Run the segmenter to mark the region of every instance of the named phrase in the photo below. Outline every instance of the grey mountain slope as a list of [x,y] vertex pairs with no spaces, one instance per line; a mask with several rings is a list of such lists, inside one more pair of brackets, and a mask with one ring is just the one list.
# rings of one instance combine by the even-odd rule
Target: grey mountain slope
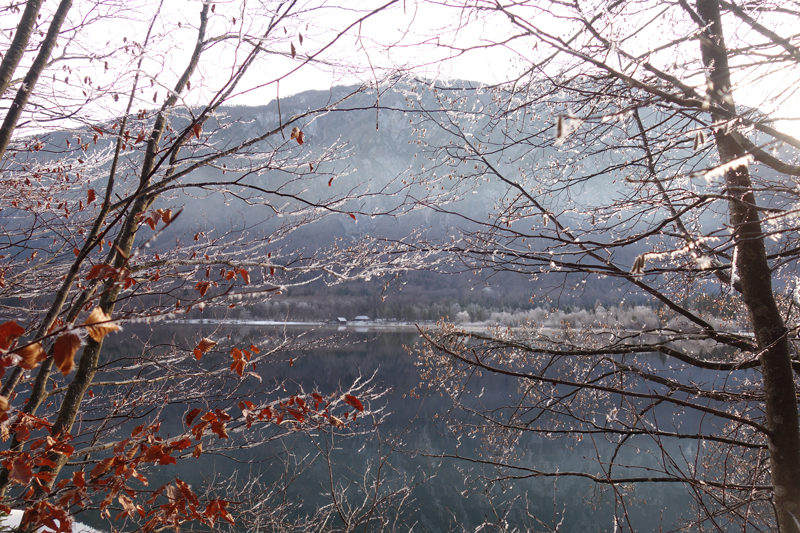
[[[242,156],[220,160],[215,168],[205,166],[190,175],[187,182],[195,184],[237,180],[302,198],[307,204],[283,196],[256,194],[236,184],[189,187],[163,195],[155,207],[183,209],[182,215],[151,244],[157,249],[171,247],[200,231],[221,234],[233,230],[280,236],[286,249],[312,251],[329,245],[337,238],[352,242],[362,237],[401,239],[420,228],[430,240],[458,239],[459,231],[477,229],[467,218],[482,221],[507,194],[503,183],[460,178],[471,173],[470,162],[442,165],[442,153],[431,153],[432,147],[452,146],[451,152],[458,155],[462,142],[438,123],[454,130],[440,99],[424,85],[400,82],[378,94],[365,90],[339,104],[335,109],[299,120],[296,125],[304,131],[305,143],[301,146],[280,134],[272,137]],[[532,191],[541,191],[540,202],[558,212],[569,202],[574,211],[562,216],[575,228],[589,222],[580,215],[581,211],[633,193],[625,169],[583,180],[575,176],[571,187],[563,188],[548,167],[571,156],[568,147],[559,149],[548,142],[533,152],[522,146],[506,148],[490,154],[510,179],[520,179],[516,169],[525,166],[536,181],[526,183]],[[216,145],[205,150],[224,149],[272,130],[288,117],[330,105],[358,88],[336,87],[329,91],[309,91],[284,99],[263,106],[222,108],[204,127],[205,132],[223,129],[212,137]],[[507,132],[488,128],[483,108],[490,105],[489,95],[466,91],[470,96],[453,104],[474,110],[472,122],[463,123],[465,133],[475,132],[490,143],[499,143]],[[34,155],[39,160],[68,152],[66,141],[80,134],[86,142],[92,132],[54,132],[46,140],[47,149]],[[237,173],[237,167],[263,158],[275,148],[281,149],[286,156],[283,167],[252,174]],[[574,166],[587,175],[616,157],[611,151]],[[546,114],[516,132],[542,132],[546,142],[552,126]],[[530,282],[509,277],[501,283],[510,292],[530,293]],[[110,149],[111,140],[106,135],[90,145],[85,158]],[[626,248],[621,262],[630,261],[650,245],[645,241]],[[186,113],[178,113],[171,120],[176,131],[187,122]],[[296,216],[312,222],[285,234]],[[342,199],[324,204],[334,211],[309,207],[332,197]],[[426,124],[420,125],[420,109],[430,110]],[[702,225],[719,226],[712,212]],[[98,171],[94,188],[101,187],[103,173]],[[333,154],[332,161],[318,163],[325,153]],[[128,155],[135,169],[138,149]],[[430,199],[410,209],[426,196]],[[414,181],[422,175],[427,181]]]

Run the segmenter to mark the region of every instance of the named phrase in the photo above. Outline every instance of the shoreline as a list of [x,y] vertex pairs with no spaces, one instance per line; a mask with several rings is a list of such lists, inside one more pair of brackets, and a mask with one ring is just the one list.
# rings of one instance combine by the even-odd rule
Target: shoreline
[[[171,320],[164,323],[198,326],[207,325],[240,326],[253,326],[317,328],[344,331],[366,332],[371,331],[417,331],[418,326],[428,329],[436,329],[438,323],[434,321],[418,321],[414,322],[389,320],[352,321],[343,324],[327,321],[292,321],[258,320],[202,319],[188,319],[184,320]],[[618,329],[592,328],[577,328],[544,326],[540,325],[520,326],[505,326],[501,324],[481,322],[470,322],[456,325],[467,332],[485,332],[499,328],[515,331],[535,331],[541,334],[555,334],[567,332],[581,332],[596,335],[641,333],[659,336],[674,333],[668,330],[654,329],[649,330],[625,328]],[[729,333],[746,337],[753,337],[748,331],[720,330]]]

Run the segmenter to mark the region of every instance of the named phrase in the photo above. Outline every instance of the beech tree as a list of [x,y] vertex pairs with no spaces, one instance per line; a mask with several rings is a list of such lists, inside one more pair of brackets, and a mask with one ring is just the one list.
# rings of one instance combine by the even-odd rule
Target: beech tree
[[[359,218],[370,196],[396,194],[407,186],[397,182],[372,191],[368,184],[344,191],[329,186],[346,164],[343,145],[313,146],[304,129],[320,115],[341,108],[352,93],[333,98],[323,107],[280,117],[265,130],[245,138],[230,135],[231,126],[246,119],[228,114],[224,106],[243,93],[264,89],[280,97],[279,83],[301,68],[358,69],[327,55],[341,38],[395,1],[362,11],[295,2],[235,6],[207,1],[187,4],[177,11],[166,2],[62,1],[55,6],[40,2],[10,3],[1,16],[8,27],[0,72],[4,120],[0,133],[3,186],[0,195],[0,296],[3,302],[0,344],[3,379],[0,423],[3,508],[25,506],[24,531],[45,527],[69,532],[72,513],[84,507],[97,507],[109,518],[137,521],[145,532],[193,521],[209,526],[234,522],[241,511],[246,523],[285,529],[322,527],[329,519],[322,513],[292,516],[281,485],[263,486],[256,480],[223,480],[200,493],[178,478],[162,486],[144,489],[149,468],[196,459],[215,449],[234,449],[300,432],[358,434],[372,426],[354,426],[357,415],[378,424],[382,415],[369,402],[380,395],[368,376],[330,391],[262,384],[257,365],[281,359],[280,353],[309,345],[290,336],[270,339],[208,333],[159,351],[114,357],[107,349],[124,324],[180,317],[193,308],[228,308],[273,297],[289,287],[322,278],[331,283],[406,270],[410,265],[387,255],[377,257],[370,241],[315,250],[294,250],[287,245],[288,234],[328,217]],[[179,227],[185,202],[200,197],[216,208],[228,202],[233,210],[259,209],[264,228],[196,227],[196,217]],[[167,437],[159,429],[177,404],[182,430]],[[252,507],[235,510],[231,493]],[[363,513],[378,518],[383,512],[377,503]],[[403,198],[391,208],[402,212]],[[166,234],[178,244],[164,244]]]
[[[508,83],[473,89],[438,82],[439,105],[421,108],[420,131],[447,131],[450,142],[429,148],[430,170],[419,178],[451,189],[455,198],[473,189],[494,203],[488,219],[455,203],[447,211],[462,218],[462,234],[456,242],[426,244],[446,252],[461,269],[494,274],[499,284],[513,274],[531,279],[531,302],[541,307],[565,305],[573,295],[600,293],[657,307],[663,321],[658,327],[624,328],[598,320],[579,329],[544,328],[534,322],[521,329],[499,328],[485,335],[452,324],[423,332],[428,342],[419,359],[428,383],[449,395],[460,415],[451,419],[454,430],[486,437],[484,456],[453,456],[463,461],[496,467],[496,477],[483,481],[501,491],[505,481],[548,477],[589,479],[616,503],[613,529],[637,530],[629,512],[637,492],[647,486],[681,484],[696,503],[676,516],[675,527],[689,531],[800,531],[800,448],[797,403],[797,213],[798,139],[791,134],[798,54],[798,12],[795,5],[766,1],[740,3],[717,0],[658,2],[438,2],[459,20],[457,37],[439,36],[456,55],[483,47],[514,61]],[[580,471],[550,470],[522,452],[534,436],[594,442],[595,465]],[[481,399],[482,380],[502,376],[516,385],[494,400]],[[488,31],[481,44],[458,41],[476,23]],[[645,452],[650,460],[630,461],[624,452],[632,449]]]

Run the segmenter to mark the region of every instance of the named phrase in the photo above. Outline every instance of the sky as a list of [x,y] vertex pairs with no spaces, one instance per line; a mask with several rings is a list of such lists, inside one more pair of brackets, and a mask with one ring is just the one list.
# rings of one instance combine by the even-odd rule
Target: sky
[[[264,105],[278,96],[285,97],[310,89],[324,90],[336,84],[375,83],[393,69],[431,80],[460,79],[492,84],[509,80],[545,53],[526,39],[505,42],[512,30],[506,17],[473,16],[471,12],[444,6],[444,2],[414,0],[316,0],[298,8],[296,17],[284,20],[270,37],[267,54],[248,72],[231,104]],[[77,0],[70,14],[72,23],[93,21],[80,38],[63,43],[63,52],[101,55],[108,50],[122,50],[143,39],[153,13],[161,3],[161,14],[154,26],[150,56],[141,69],[144,80],[134,109],[151,108],[162,101],[182,71],[193,49],[202,0]],[[192,87],[182,98],[184,105],[195,106],[208,101],[230,76],[232,65],[240,63],[249,46],[233,45],[239,35],[263,35],[266,5],[270,9],[281,3],[264,0],[219,0],[214,5],[207,36],[228,38],[211,47],[192,80]],[[773,73],[768,65],[748,70],[748,76],[736,89],[737,102],[787,117],[800,117],[800,99],[790,90],[797,84],[800,73],[796,67]],[[129,62],[103,69],[103,61],[92,61],[57,78],[63,92],[52,96],[55,103],[69,94],[81,98],[81,80],[89,76],[99,88],[119,82],[114,76],[132,76],[136,69],[134,53],[114,56]],[[528,7],[527,18],[555,35],[566,36],[572,31],[569,23]],[[124,109],[125,98],[113,101],[109,97],[101,100],[99,115],[118,116]],[[639,42],[626,43],[633,50],[648,50],[654,35],[638,35]],[[779,126],[788,132],[800,135],[800,120],[779,122]],[[11,28],[18,15],[5,13],[4,27]],[[319,63],[299,64],[299,59],[311,53]],[[293,45],[297,54],[294,59],[289,56]],[[384,6],[377,14],[365,17],[372,11]],[[657,10],[660,3],[654,2],[651,7]],[[99,112],[91,108],[86,115]],[[366,17],[360,25],[353,22]]]
[[[394,69],[431,79],[465,79],[487,83],[502,82],[510,75],[515,56],[512,50],[474,50],[462,55],[454,54],[447,46],[472,45],[500,38],[495,29],[478,22],[456,32],[451,9],[414,0],[387,0],[383,2],[343,0],[338,5],[324,0],[316,3],[322,7],[300,11],[296,19],[287,21],[272,37],[270,52],[247,77],[242,90],[232,103],[260,105],[275,98],[279,88],[281,98],[311,89],[326,89],[335,84],[372,83]],[[157,79],[177,79],[192,51],[201,0],[178,1],[165,0],[160,21],[153,34],[170,32],[169,40],[160,45],[161,53],[142,68]],[[190,94],[187,101],[196,104],[205,101],[230,74],[229,66],[242,59],[246,47],[237,48],[230,46],[213,46],[198,68],[197,78],[206,82],[198,83],[193,76],[194,97]],[[260,34],[262,20],[247,15],[257,13],[260,2],[249,0],[217,1],[206,35]],[[148,22],[146,14],[153,11],[158,0],[148,0],[150,5],[137,20],[130,20],[128,25],[97,25],[90,41],[120,47],[123,39],[142,41]],[[298,59],[325,48],[315,60],[299,67]],[[359,24],[353,23],[384,4],[392,4]],[[293,60],[289,55],[292,44],[298,56]],[[348,27],[349,32],[337,39],[336,34]],[[179,21],[182,28],[175,30],[174,25]],[[103,73],[96,70],[97,78]]]
[[[467,12],[435,3],[416,0],[399,0],[352,29],[322,54],[331,62],[322,68],[306,65],[274,84],[258,87],[258,81],[250,78],[251,85],[259,88],[244,93],[236,99],[237,103],[260,105],[280,94],[286,96],[310,89],[326,89],[335,84],[372,83],[393,69],[433,80],[467,80],[490,84],[502,83],[517,76],[519,72],[544,55],[544,49],[533,50],[528,39],[505,42],[512,28],[505,16],[474,16]],[[747,69],[739,79],[734,93],[738,104],[761,109],[774,116],[789,118],[778,122],[779,129],[800,136],[800,99],[790,88],[800,85],[800,72],[798,68],[773,69],[768,65]],[[343,0],[342,6],[327,4],[331,9],[301,16],[296,29],[298,34],[306,30],[304,45],[293,39],[298,54],[309,53],[328,42],[333,34],[374,8],[380,2]],[[545,12],[532,9],[524,13],[539,26],[557,36],[567,38],[574,30],[574,26]],[[643,52],[653,45],[654,36],[645,33],[636,41],[630,40],[625,43],[634,52]],[[280,59],[271,57],[268,71],[290,71],[298,65],[287,57]],[[745,41],[752,42],[760,38],[741,24],[731,24],[725,31],[736,32]],[[247,0],[232,0],[226,7],[235,13]],[[357,67],[357,69],[331,68],[331,63],[337,62]],[[696,55],[697,42],[685,43],[690,54]],[[182,7],[179,12],[190,22],[192,11]],[[673,22],[666,19],[661,27],[668,33]],[[656,12],[661,4],[654,2],[651,8]],[[780,27],[780,20],[765,20]],[[221,57],[217,64],[226,64],[225,58]],[[793,29],[783,27],[788,36]],[[263,75],[259,70],[253,78]]]

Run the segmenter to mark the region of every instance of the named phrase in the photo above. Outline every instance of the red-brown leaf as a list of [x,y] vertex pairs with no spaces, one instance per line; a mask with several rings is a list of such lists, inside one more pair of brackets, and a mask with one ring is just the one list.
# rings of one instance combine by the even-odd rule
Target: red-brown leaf
[[177,464],[177,462],[175,458],[170,455],[166,453],[164,454],[163,454],[159,457],[158,464],[163,465],[173,464]]
[[186,415],[185,420],[187,426],[191,426],[196,417],[200,414],[201,410],[200,408],[196,408],[192,410]]
[[7,350],[13,343],[17,339],[25,332],[25,329],[20,326],[14,321],[7,321],[0,325],[0,349]]
[[12,463],[9,475],[9,479],[17,482],[23,485],[29,484],[33,476],[31,465],[21,457],[16,457]]
[[115,459],[114,457],[109,457],[99,462],[92,470],[90,474],[90,479],[97,479],[110,470],[112,466]]
[[231,364],[230,369],[235,371],[240,377],[243,376],[244,369],[247,363],[242,359],[235,359]]
[[197,138],[198,139],[200,138],[200,134],[202,130],[202,125],[198,123],[194,123],[192,127],[194,134]]
[[115,444],[113,448],[114,453],[117,454],[122,454],[124,451],[129,441],[128,439],[123,439]]
[[100,263],[92,266],[92,267],[85,277],[86,280],[98,279],[113,278],[117,278],[119,275],[119,271],[113,267],[106,264]]
[[94,279],[99,277],[100,273],[103,268],[109,266],[102,264],[94,264],[84,279],[89,280]]
[[212,340],[207,338],[204,338],[199,342],[198,347],[200,349],[205,353],[206,353],[217,344],[216,342]]
[[203,513],[212,526],[217,519],[221,518],[232,524],[235,523],[231,515],[225,508],[229,502],[222,500],[211,500],[206,507],[205,511]]
[[87,328],[88,335],[97,342],[101,342],[106,335],[112,332],[119,331],[121,328],[117,325],[110,322],[111,318],[99,307],[95,307],[86,320],[84,324]]
[[201,439],[206,427],[208,426],[208,422],[203,422],[194,426],[191,431],[197,441]]
[[132,517],[135,509],[135,507],[132,500],[124,494],[118,494],[118,500],[123,510],[122,512],[118,514],[116,518],[118,519],[120,516],[125,515]]
[[53,347],[53,351],[54,363],[64,376],[68,375],[74,367],[74,357],[81,343],[80,337],[72,333],[68,333],[58,337]]
[[46,353],[39,342],[37,342],[16,350],[13,353],[17,355],[21,358],[17,365],[22,368],[30,370],[34,368],[47,357]]
[[350,405],[362,413],[364,410],[363,404],[354,396],[349,394],[345,394],[342,398],[344,402]]
[[205,296],[210,286],[210,282],[198,282],[196,285],[195,289],[199,291],[201,297]]
[[218,343],[208,338],[204,338],[197,344],[196,350],[198,350],[202,353],[207,353]]
[[224,423],[218,422],[211,422],[211,430],[221,439],[225,438],[226,439],[229,437],[226,431],[226,427]]
[[94,190],[92,189],[87,190],[87,195],[88,199],[87,204],[89,204],[95,201],[96,199],[96,194]]

